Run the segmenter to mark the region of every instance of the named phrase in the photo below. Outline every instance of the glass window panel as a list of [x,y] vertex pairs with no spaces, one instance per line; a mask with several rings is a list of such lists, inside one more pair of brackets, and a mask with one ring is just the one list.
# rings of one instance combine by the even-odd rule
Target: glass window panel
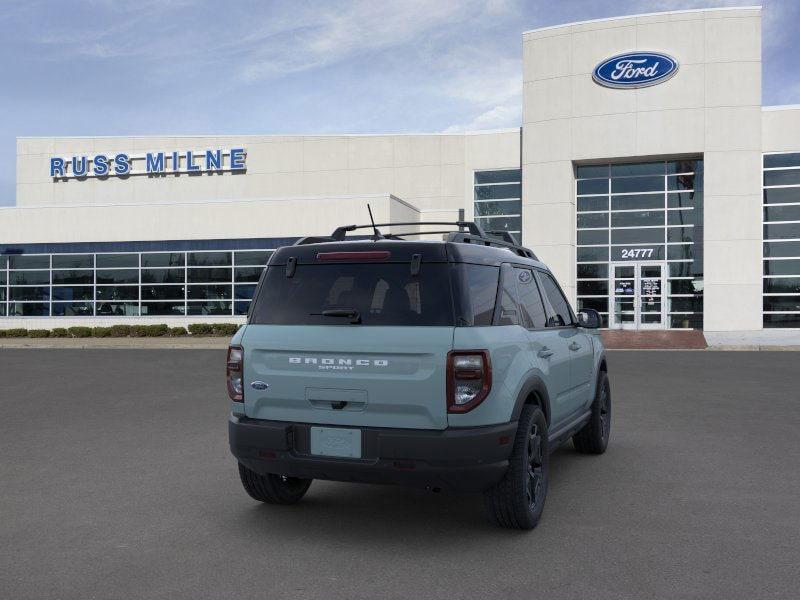
[[765,221],[800,221],[800,204],[793,206],[768,206],[764,208],[764,217]]
[[191,302],[187,304],[188,315],[216,315],[218,316],[231,314],[231,301],[213,301],[211,302]]
[[685,173],[690,173],[702,170],[703,166],[702,160],[678,160],[676,161],[668,161],[666,164],[668,174]]
[[608,178],[609,174],[609,167],[606,163],[602,165],[582,165],[576,167],[576,179],[591,178],[600,178],[598,177]]
[[[234,298],[238,300],[247,299],[252,299],[254,295],[256,286],[254,285],[236,285],[235,288]],[[492,301],[492,306],[494,304]]]
[[33,285],[50,284],[50,271],[11,271],[8,278],[10,285]]
[[800,223],[792,223],[788,224],[772,224],[764,225],[764,239],[800,239]]
[[11,255],[9,258],[9,269],[50,269],[50,255]]
[[89,301],[93,300],[94,287],[90,286],[54,286],[52,289],[52,299],[55,301],[62,301],[85,300]]
[[764,275],[796,275],[800,276],[800,259],[795,260],[768,260],[764,261]]
[[7,268],[8,260],[6,255],[0,255],[0,271],[5,269]]
[[94,283],[94,271],[90,270],[54,270],[52,273],[52,284],[90,284]]
[[611,210],[632,210],[655,209],[664,208],[665,200],[663,194],[637,194],[639,195],[617,196],[611,196]]
[[52,316],[65,316],[69,317],[80,316],[93,316],[94,312],[93,303],[89,302],[54,302],[52,305]]
[[667,212],[667,221],[668,225],[695,225],[695,215],[699,214],[699,211],[691,210],[671,210]]
[[122,301],[127,300],[139,300],[139,290],[138,286],[96,286],[96,299],[109,301],[114,300]]
[[694,257],[693,246],[689,244],[684,245],[671,245],[667,247],[667,259],[672,260],[693,259]]
[[622,164],[611,164],[611,177],[620,176],[645,175],[664,175],[665,171],[665,164],[662,160],[657,162],[634,163]]
[[488,216],[514,214],[521,214],[521,201],[517,200],[513,200],[509,201],[501,201],[477,202],[474,204],[475,216]]
[[207,269],[197,268],[193,269],[191,267],[188,271],[188,283],[205,283],[230,282],[232,277],[232,270],[229,268],[205,268]]
[[702,205],[703,194],[699,191],[694,191],[692,192],[675,192],[667,194],[667,206],[670,208],[696,208]]
[[264,268],[265,267],[243,267],[243,268],[234,268],[234,280],[237,282],[257,282]]
[[593,309],[599,312],[608,312],[608,298],[578,298],[577,303],[579,311],[586,309]]
[[13,301],[45,301],[50,299],[50,287],[9,287],[9,299]]
[[187,298],[190,300],[203,300],[226,299],[230,299],[232,294],[230,283],[222,285],[190,285],[187,289]]
[[142,269],[141,274],[141,279],[142,283],[184,283],[186,274],[184,268],[175,268],[171,269]]
[[247,301],[243,301],[239,300],[234,302],[234,315],[247,315],[251,302]]
[[634,244],[643,243],[641,244],[664,242],[664,228],[654,228],[650,229],[611,229],[611,244]]
[[516,278],[516,286],[523,326],[534,329],[544,328],[546,325],[547,317],[540,289],[534,276],[531,270],[518,268],[513,270],[514,275]]
[[481,186],[476,186],[474,189],[474,196],[475,200],[487,200],[509,198],[521,198],[521,184],[502,184],[504,185]]
[[139,307],[137,302],[112,302],[104,301],[96,303],[96,314],[99,316],[139,316]]
[[609,261],[609,252],[607,247],[577,247],[577,262],[592,262]]
[[764,186],[785,185],[795,185],[800,184],[800,169],[793,169],[791,170],[765,171],[764,174]]
[[607,212],[600,213],[578,214],[577,217],[577,228],[593,228],[608,227],[609,219]]
[[667,177],[667,190],[693,190],[695,187],[695,174],[684,174],[682,175],[671,175]]
[[800,242],[793,241],[789,242],[764,242],[764,257],[796,257],[800,258]]
[[273,251],[263,251],[259,250],[257,251],[235,251],[234,256],[235,264],[240,266],[251,265],[258,265],[265,266],[267,263]]
[[5,270],[1,270],[0,273],[0,286],[4,286],[6,283],[7,279],[7,275]]
[[6,295],[6,291],[7,291],[5,287],[0,287],[0,302],[3,302],[7,300]]
[[49,314],[50,307],[49,303],[25,302],[10,302],[8,305],[8,316],[48,316]]
[[476,220],[477,224],[487,232],[496,231],[521,231],[521,217],[477,217]]
[[143,302],[141,306],[141,316],[158,316],[181,315],[185,314],[185,310],[183,301],[178,302],[172,301],[174,302]]
[[97,268],[135,268],[139,266],[139,255],[134,253],[135,254],[98,254],[96,258]]
[[611,180],[611,189],[612,193],[630,193],[639,192],[664,191],[664,178],[657,176],[646,176],[643,177],[616,178]]
[[608,185],[608,179],[594,179],[592,180],[581,180],[577,181],[577,195],[602,194],[607,194],[609,190]]
[[618,212],[612,213],[611,222],[612,227],[628,227],[664,225],[665,211],[662,210],[658,211],[647,211],[625,212]]
[[765,296],[763,299],[763,310],[766,311],[793,312],[800,312],[800,295],[795,296]]
[[763,291],[766,293],[793,294],[800,294],[800,277],[789,277],[785,278],[765,278],[763,281]]
[[609,234],[607,229],[601,230],[577,230],[577,243],[580,245],[587,245],[608,244]]
[[608,280],[603,281],[577,281],[577,295],[608,295]]
[[667,229],[667,241],[670,243],[693,242],[694,240],[695,231],[693,227],[671,227]]
[[765,168],[778,167],[787,167],[800,166],[800,153],[784,153],[782,154],[770,154],[764,156],[763,163]]
[[692,297],[669,297],[669,312],[702,312],[702,296],[696,296]]
[[[5,304],[0,304],[0,316],[6,316],[6,310],[7,308]],[[3,293],[5,292],[4,290]]]
[[577,199],[577,212],[586,211],[608,210],[609,205],[608,196],[603,197],[586,197]]
[[90,269],[94,267],[94,258],[92,254],[74,255],[62,255],[54,254],[52,257],[52,268],[73,269]]
[[690,328],[695,329],[702,329],[703,325],[703,318],[702,314],[687,314],[683,315],[670,315],[669,320],[669,324],[670,328],[678,329],[682,328],[686,329]]
[[96,274],[96,284],[120,284],[131,283],[135,284],[139,282],[139,271],[135,269],[126,269],[104,270],[97,269]]
[[693,262],[674,262],[668,264],[669,276],[673,277],[690,276],[694,276],[693,266]]
[[184,299],[185,287],[181,285],[143,285],[141,288],[141,297],[142,301],[161,300],[171,300]]
[[148,267],[157,268],[160,267],[181,267],[185,265],[184,257],[184,253],[180,252],[176,253],[141,253],[141,267]]
[[764,203],[767,204],[795,203],[800,203],[800,187],[795,187],[793,188],[786,188],[766,189],[763,191]]
[[475,171],[475,184],[503,183],[504,182],[517,182],[521,181],[521,170],[517,169],[510,169],[506,170],[480,171]]
[[681,295],[686,294],[695,294],[699,292],[697,288],[698,286],[702,286],[702,280],[678,279],[678,280],[669,280],[669,293]]
[[765,314],[763,318],[764,328],[800,328],[800,314]]
[[567,300],[550,274],[539,271],[539,276],[542,283],[542,291],[549,301],[552,309],[554,313],[548,323],[551,326],[567,326],[573,323],[571,311]]
[[190,252],[187,259],[189,266],[225,266],[231,264],[231,252]]
[[582,264],[577,266],[577,274],[578,278],[608,278],[608,264]]

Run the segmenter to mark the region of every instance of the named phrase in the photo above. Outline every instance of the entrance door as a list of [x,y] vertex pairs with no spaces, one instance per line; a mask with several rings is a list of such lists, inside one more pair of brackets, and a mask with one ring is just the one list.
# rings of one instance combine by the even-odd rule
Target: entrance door
[[666,329],[665,304],[663,295],[666,264],[662,262],[627,262],[623,263],[611,263],[611,300],[610,327],[621,329]]

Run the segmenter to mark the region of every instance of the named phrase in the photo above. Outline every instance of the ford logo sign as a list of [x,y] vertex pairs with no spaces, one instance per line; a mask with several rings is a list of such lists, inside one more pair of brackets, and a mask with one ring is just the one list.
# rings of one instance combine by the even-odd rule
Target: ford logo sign
[[610,57],[600,64],[594,69],[593,78],[596,83],[609,88],[640,88],[658,84],[672,77],[678,71],[678,64],[675,59],[663,53],[647,52],[631,52]]

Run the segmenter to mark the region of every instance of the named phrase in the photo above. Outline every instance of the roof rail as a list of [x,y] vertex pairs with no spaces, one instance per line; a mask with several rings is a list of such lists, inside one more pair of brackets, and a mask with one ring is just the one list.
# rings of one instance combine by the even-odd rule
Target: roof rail
[[[310,236],[299,239],[294,245],[302,245],[326,242],[345,241],[347,233],[362,229],[372,229],[374,233],[368,237],[374,240],[386,239],[391,240],[402,240],[404,236],[431,234],[447,234],[446,241],[456,243],[465,243],[504,248],[508,249],[520,256],[538,260],[535,254],[529,249],[519,244],[511,233],[504,231],[494,231],[486,232],[477,223],[470,221],[420,221],[416,222],[395,222],[360,225],[350,225],[337,227],[330,236]],[[417,226],[422,225],[445,225],[457,227],[459,231],[419,231],[400,233],[391,233],[383,234],[379,231],[378,227]]]

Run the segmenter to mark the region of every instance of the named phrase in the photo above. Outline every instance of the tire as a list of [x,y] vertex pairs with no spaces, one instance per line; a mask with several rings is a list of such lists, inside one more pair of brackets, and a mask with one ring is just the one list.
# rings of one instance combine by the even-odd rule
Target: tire
[[261,475],[239,464],[238,466],[241,482],[246,492],[254,499],[268,504],[289,505],[297,503],[305,495],[313,480],[281,476],[273,474]]
[[538,406],[526,404],[521,414],[508,469],[503,479],[497,484],[484,492],[484,505],[488,518],[493,524],[507,528],[527,530],[534,528],[538,523],[541,517],[548,489],[549,475],[549,453],[546,418]]
[[601,454],[605,452],[609,442],[611,422],[611,392],[607,374],[601,371],[598,377],[598,383],[595,398],[592,404],[590,421],[572,438],[575,449],[579,452],[587,454]]

